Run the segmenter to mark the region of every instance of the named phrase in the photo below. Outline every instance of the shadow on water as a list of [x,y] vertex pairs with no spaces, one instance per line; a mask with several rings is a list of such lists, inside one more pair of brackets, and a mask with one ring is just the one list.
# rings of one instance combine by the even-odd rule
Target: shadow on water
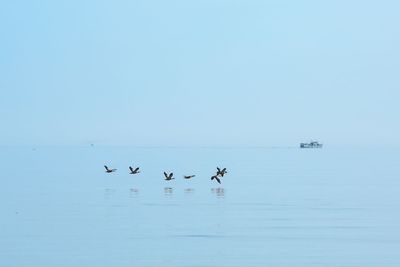
[[225,196],[225,192],[224,188],[219,187],[217,188],[213,188],[211,189],[211,193],[217,197],[218,198],[224,198]]
[[165,187],[164,190],[164,195],[168,197],[172,196],[173,194],[173,188],[169,187]]

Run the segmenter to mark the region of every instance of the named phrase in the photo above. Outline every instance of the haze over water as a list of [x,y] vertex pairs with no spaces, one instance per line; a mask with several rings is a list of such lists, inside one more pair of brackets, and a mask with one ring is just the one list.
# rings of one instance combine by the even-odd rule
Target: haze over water
[[[282,148],[156,148],[96,147],[73,147],[1,148],[0,153],[2,168],[0,196],[0,266],[251,266],[400,266],[400,182],[399,149],[333,148],[314,149]],[[210,180],[217,166],[227,167],[228,172],[220,184]],[[142,173],[133,176],[128,174],[128,165],[140,166]],[[169,182],[163,180],[163,171],[173,171],[176,179]],[[116,173],[105,174],[103,164],[118,169]],[[192,180],[183,180],[184,175],[197,174]]]
[[[0,267],[87,267],[221,266],[232,267],[264,266],[281,267],[337,266],[362,267],[400,267],[400,119],[400,26],[400,1],[230,0],[164,0],[62,1],[43,0],[39,1],[2,1],[0,11],[0,165]],[[324,149],[301,150],[296,145],[311,138],[324,143]],[[221,184],[210,180],[218,167],[229,169]],[[133,176],[129,174],[128,165],[140,166],[141,174]],[[165,182],[163,171],[174,172],[176,180]],[[116,173],[106,174],[103,165],[118,169]],[[182,175],[197,175],[192,180],[183,180]],[[379,146],[387,148],[364,148],[369,146]]]

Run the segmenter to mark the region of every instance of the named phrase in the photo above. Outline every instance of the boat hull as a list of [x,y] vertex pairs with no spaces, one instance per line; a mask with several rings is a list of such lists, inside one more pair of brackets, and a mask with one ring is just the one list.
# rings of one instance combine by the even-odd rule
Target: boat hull
[[321,148],[324,146],[321,144],[313,144],[305,143],[301,143],[300,146],[300,148]]

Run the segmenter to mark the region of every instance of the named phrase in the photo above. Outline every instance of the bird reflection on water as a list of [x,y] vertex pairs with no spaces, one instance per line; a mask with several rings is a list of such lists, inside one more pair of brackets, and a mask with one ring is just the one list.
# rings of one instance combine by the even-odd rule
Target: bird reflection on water
[[105,198],[109,198],[113,197],[115,193],[115,189],[107,188],[104,190],[104,196]]
[[169,187],[165,187],[164,190],[164,195],[167,196],[172,196],[173,194],[173,188]]
[[185,188],[184,191],[185,195],[193,194],[195,190],[194,188]]
[[139,189],[135,188],[131,188],[130,190],[129,197],[132,198],[137,198],[139,195]]
[[211,190],[211,193],[214,195],[218,198],[224,198],[225,196],[225,192],[224,188],[220,187],[216,188],[212,188]]

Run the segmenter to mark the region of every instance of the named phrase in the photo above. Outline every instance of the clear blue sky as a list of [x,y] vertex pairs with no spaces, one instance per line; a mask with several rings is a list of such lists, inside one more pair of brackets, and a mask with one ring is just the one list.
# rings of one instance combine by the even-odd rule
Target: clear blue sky
[[400,1],[265,1],[202,0],[194,1],[70,1],[2,1],[0,12],[0,90],[0,114],[1,118],[0,145],[83,145],[91,143],[109,145],[223,146],[230,145],[248,146],[291,145],[314,138],[329,144],[353,144],[360,145],[378,142],[400,145]]

